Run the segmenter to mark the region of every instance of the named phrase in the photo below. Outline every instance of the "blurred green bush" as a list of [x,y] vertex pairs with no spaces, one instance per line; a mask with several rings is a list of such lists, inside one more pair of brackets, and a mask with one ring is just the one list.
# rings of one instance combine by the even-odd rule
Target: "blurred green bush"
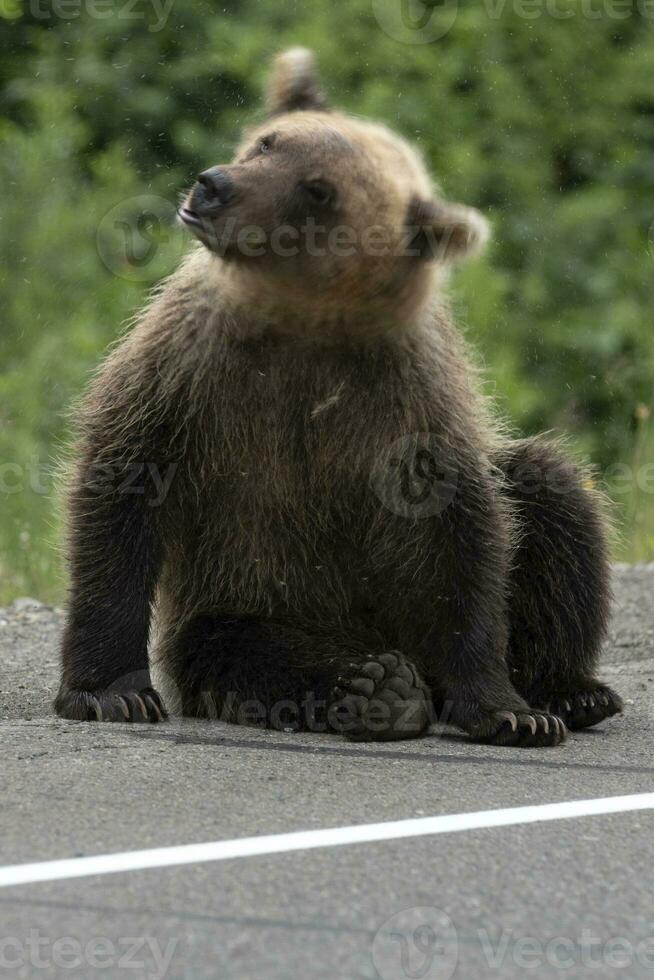
[[257,113],[267,60],[279,49],[296,42],[315,48],[331,99],[355,112],[383,119],[419,144],[448,196],[479,206],[493,220],[494,243],[485,258],[463,269],[452,286],[465,331],[482,352],[490,387],[520,431],[567,431],[581,451],[590,455],[616,501],[620,537],[616,554],[631,560],[654,556],[654,476],[646,467],[654,457],[650,414],[654,405],[654,42],[647,5],[635,4],[619,18],[612,7],[558,0],[554,17],[544,0],[539,16],[525,17],[516,1],[487,0],[458,10],[447,0],[427,11],[443,34],[431,43],[400,43],[380,27],[380,5],[407,0],[353,0],[337,7],[318,1],[243,0],[213,5],[200,0],[99,4],[86,0],[0,0],[0,359],[0,602],[25,593],[59,600],[65,587],[58,554],[60,530],[52,470],[66,440],[66,412],[107,344],[116,337],[151,285],[174,268],[186,242],[164,213],[148,260],[121,268],[120,222],[106,235],[108,213],[143,195],[155,195],[172,207],[200,169],[228,158],[244,123]]

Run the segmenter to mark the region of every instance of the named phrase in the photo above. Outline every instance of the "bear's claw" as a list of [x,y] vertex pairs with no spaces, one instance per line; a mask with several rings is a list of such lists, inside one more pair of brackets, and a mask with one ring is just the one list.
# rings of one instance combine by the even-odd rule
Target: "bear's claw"
[[537,711],[523,712],[497,711],[490,714],[477,734],[477,738],[487,744],[521,747],[535,747],[554,746],[564,742],[567,736],[566,724],[555,714]]
[[594,688],[571,693],[567,693],[566,697],[554,697],[550,701],[546,709],[554,712],[562,718],[571,730],[581,729],[595,725],[607,718],[622,712],[623,704],[621,697],[609,687],[605,685],[599,684]]
[[57,713],[62,717],[71,720],[109,722],[148,722],[155,723],[165,721],[168,715],[162,699],[154,688],[145,688],[139,691],[129,690],[119,693],[111,691],[68,691],[59,694],[55,705]]

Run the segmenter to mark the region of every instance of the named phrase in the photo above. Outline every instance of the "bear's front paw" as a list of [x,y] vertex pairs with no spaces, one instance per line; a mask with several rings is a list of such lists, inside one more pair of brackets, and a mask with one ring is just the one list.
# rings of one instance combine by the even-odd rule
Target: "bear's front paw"
[[61,690],[55,702],[55,711],[63,718],[82,721],[138,722],[149,722],[153,723],[165,721],[168,715],[162,699],[154,688],[148,687],[139,690],[109,691],[85,691]]
[[471,732],[475,738],[487,744],[522,747],[534,747],[555,746],[565,741],[567,734],[565,723],[556,715],[535,710],[527,712],[499,710],[488,713],[475,731]]
[[420,677],[416,668],[397,651],[388,651],[350,665],[349,670],[340,677],[332,693],[328,715],[331,727],[352,740],[395,740],[418,737],[426,731],[431,721],[431,697],[427,687]]

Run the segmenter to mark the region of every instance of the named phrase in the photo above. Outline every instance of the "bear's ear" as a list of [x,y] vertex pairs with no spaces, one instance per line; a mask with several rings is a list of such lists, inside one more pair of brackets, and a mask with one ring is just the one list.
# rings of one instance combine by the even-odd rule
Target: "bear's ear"
[[313,53],[308,49],[297,47],[281,53],[275,60],[266,93],[266,102],[269,113],[276,114],[298,110],[319,110],[327,108],[327,99],[317,80]]
[[415,198],[411,201],[407,218],[407,226],[409,254],[415,254],[427,260],[434,259],[446,262],[454,262],[480,251],[487,242],[490,234],[489,224],[478,210],[459,204]]

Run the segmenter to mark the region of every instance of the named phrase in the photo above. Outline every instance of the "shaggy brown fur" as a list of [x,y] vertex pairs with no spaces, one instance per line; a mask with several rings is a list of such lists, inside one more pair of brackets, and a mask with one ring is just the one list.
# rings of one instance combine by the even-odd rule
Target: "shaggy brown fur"
[[[601,510],[583,475],[546,441],[509,441],[491,418],[441,294],[445,266],[484,244],[488,228],[477,211],[432,198],[432,186],[416,153],[384,127],[326,110],[306,52],[295,50],[281,59],[268,94],[271,119],[248,135],[233,164],[203,173],[179,213],[202,243],[160,291],[134,328],[105,362],[83,406],[80,462],[71,494],[70,546],[72,586],[57,712],[75,719],[160,720],[166,711],[150,680],[149,659],[155,656],[178,691],[183,711],[247,723],[342,732],[352,738],[403,738],[421,734],[436,717],[496,744],[547,745],[563,740],[567,724],[582,728],[620,710],[620,698],[593,677],[608,610],[608,570]],[[152,609],[157,617],[156,650],[148,651]]]

